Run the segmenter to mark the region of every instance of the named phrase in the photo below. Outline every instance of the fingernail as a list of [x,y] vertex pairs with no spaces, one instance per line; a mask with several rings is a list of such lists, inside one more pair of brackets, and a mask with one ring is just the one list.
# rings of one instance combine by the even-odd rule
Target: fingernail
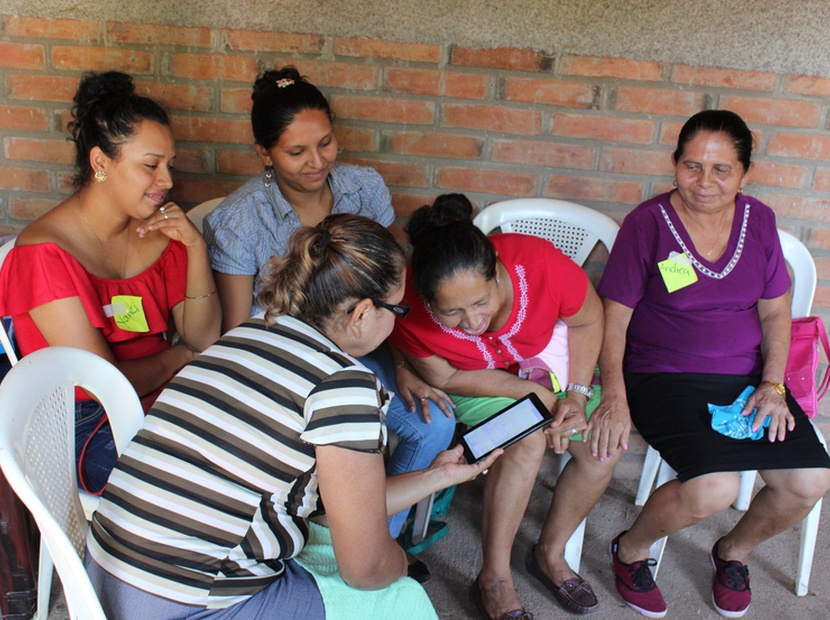
[[623,444],[623,446],[622,446],[624,450],[628,450],[628,444]]

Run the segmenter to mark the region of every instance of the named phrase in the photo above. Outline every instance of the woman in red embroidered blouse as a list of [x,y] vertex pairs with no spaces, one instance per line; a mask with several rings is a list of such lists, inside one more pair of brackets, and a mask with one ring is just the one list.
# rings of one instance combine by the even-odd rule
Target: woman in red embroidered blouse
[[[488,238],[471,223],[472,205],[463,195],[445,195],[414,213],[407,228],[413,248],[412,266],[406,291],[413,309],[405,320],[398,320],[392,339],[424,379],[453,396],[459,421],[472,425],[492,415],[512,401],[534,391],[554,413],[554,424],[510,446],[492,468],[485,487],[483,525],[483,565],[472,591],[484,617],[523,619],[533,617],[522,606],[514,587],[510,566],[512,544],[525,511],[547,443],[558,453],[568,450],[573,456],[559,478],[551,507],[537,544],[531,548],[527,558],[528,570],[550,590],[557,602],[573,613],[589,613],[599,606],[589,584],[572,571],[564,559],[564,545],[607,487],[620,453],[594,458],[579,434],[588,427],[586,411],[591,412],[591,383],[600,349],[603,316],[600,302],[584,271],[543,238],[505,233]],[[556,370],[560,389],[548,382],[547,387],[517,375],[529,363],[553,369],[558,357],[565,370]],[[567,342],[555,335],[557,320],[567,326]]]
[[[147,407],[172,375],[219,336],[221,312],[203,238],[179,207],[168,200],[175,149],[168,114],[154,101],[136,94],[131,76],[117,72],[85,75],[75,96],[70,129],[76,152],[75,193],[22,230],[0,273],[0,313],[12,316],[22,354],[52,345],[72,346],[93,351],[116,365],[127,376]],[[99,491],[115,461],[114,448],[101,406],[81,391],[76,409],[76,449],[78,453],[90,441],[80,479],[84,485]],[[172,346],[164,336],[172,324],[181,338]]]

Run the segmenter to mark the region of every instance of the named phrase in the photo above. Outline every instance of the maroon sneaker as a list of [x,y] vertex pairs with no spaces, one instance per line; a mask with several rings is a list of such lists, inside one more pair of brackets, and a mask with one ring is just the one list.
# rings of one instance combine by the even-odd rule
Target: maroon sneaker
[[720,615],[730,618],[740,618],[746,613],[750,606],[751,600],[751,592],[749,582],[749,571],[746,565],[738,561],[729,561],[721,559],[718,554],[720,539],[712,547],[711,558],[715,573],[713,584],[712,599],[715,608]]
[[653,578],[650,568],[656,565],[656,560],[649,558],[649,559],[628,564],[621,561],[618,556],[618,547],[619,539],[626,532],[622,532],[611,542],[610,551],[617,590],[628,605],[645,616],[651,618],[663,618],[667,612],[667,606]]

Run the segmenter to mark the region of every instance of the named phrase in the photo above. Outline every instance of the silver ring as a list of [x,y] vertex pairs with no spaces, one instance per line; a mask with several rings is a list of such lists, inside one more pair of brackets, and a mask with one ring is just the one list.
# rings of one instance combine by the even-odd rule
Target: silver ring
[[570,432],[571,437],[572,436],[579,433],[578,429],[574,428],[572,428]]
[[423,402],[428,400],[428,397],[425,396],[418,399],[420,400],[418,401]]
[[163,214],[164,218],[163,219],[167,220],[169,219],[169,215],[165,213]]
[[163,207],[160,207],[160,211],[163,215],[164,214],[166,213],[166,209],[165,206],[161,206]]

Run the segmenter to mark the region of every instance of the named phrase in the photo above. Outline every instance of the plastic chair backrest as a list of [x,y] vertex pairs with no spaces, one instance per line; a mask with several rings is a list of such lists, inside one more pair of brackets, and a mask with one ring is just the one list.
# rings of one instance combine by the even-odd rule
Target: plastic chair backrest
[[817,272],[814,260],[805,245],[790,233],[779,229],[778,233],[784,256],[792,271],[793,275],[792,301],[791,305],[792,315],[795,318],[810,316],[817,283]]
[[525,198],[508,200],[494,203],[488,206],[479,213],[474,220],[474,224],[487,234],[499,227],[504,232],[514,232],[540,236],[549,240],[579,265],[583,265],[598,242],[602,242],[610,252],[620,226],[612,219],[603,213],[582,205],[557,199],[537,198]]
[[[12,366],[16,364],[18,360],[9,332],[7,331],[5,322],[2,321],[3,317],[0,317],[0,344],[5,352]],[[11,250],[14,246],[17,238],[15,237],[0,246],[0,268]]]
[[187,212],[187,216],[200,232],[203,232],[203,221],[206,216],[224,200],[224,196],[208,200],[193,207]]
[[106,620],[83,566],[87,522],[79,498],[75,467],[74,434],[75,418],[75,387],[80,386],[96,396],[110,416],[117,449],[120,453],[143,422],[143,411],[137,395],[128,380],[109,362],[88,351],[67,347],[47,347],[24,357],[9,372],[0,386],[0,466],[11,487],[31,512],[64,586],[65,598],[72,618],[91,620]]

